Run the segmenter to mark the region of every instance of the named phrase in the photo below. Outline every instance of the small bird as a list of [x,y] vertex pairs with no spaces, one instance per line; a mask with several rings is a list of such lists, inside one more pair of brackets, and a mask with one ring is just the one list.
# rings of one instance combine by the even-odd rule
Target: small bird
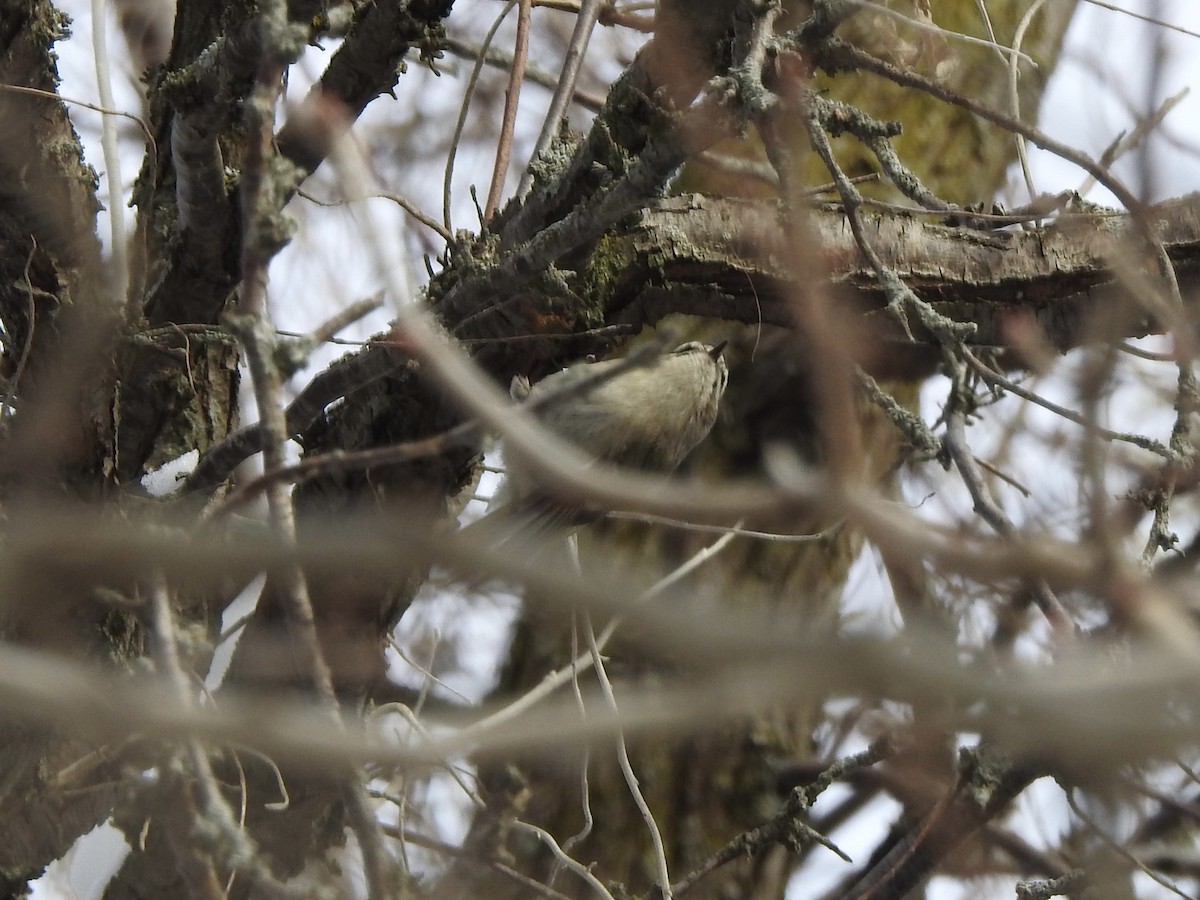
[[[729,373],[722,353],[727,342],[711,345],[693,341],[683,344],[643,366],[635,366],[605,379],[605,374],[628,364],[620,359],[575,364],[540,381],[530,389],[514,383],[514,396],[527,402],[545,401],[537,416],[545,425],[592,457],[611,464],[652,472],[670,473],[713,428]],[[536,478],[513,459],[507,463],[507,476],[492,505],[545,525],[558,523],[579,524],[595,517],[579,509],[566,509],[551,496],[539,494]],[[561,402],[554,402],[552,394],[568,392]],[[594,387],[581,387],[588,381],[595,381]]]

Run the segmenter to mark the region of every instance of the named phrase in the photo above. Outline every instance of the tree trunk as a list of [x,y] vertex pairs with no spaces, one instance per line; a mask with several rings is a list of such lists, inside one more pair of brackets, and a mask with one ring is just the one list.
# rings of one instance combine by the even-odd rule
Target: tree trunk
[[[795,703],[764,718],[708,733],[700,740],[643,739],[629,747],[633,769],[662,836],[670,875],[679,879],[728,842],[779,810],[790,785],[780,780],[780,767],[814,756],[813,732],[824,698],[799,688]],[[846,453],[857,462],[841,477],[880,485],[886,493],[911,447],[878,407],[858,397],[851,425],[861,450],[825,445],[813,384],[819,352],[813,353],[801,321],[799,331],[748,327],[736,333],[730,352],[732,375],[721,424],[689,465],[716,476],[757,472],[766,446],[783,443],[817,466]],[[639,895],[652,890],[658,878],[649,834],[616,762],[615,749],[601,744],[587,755],[569,753],[527,760],[517,776],[511,768],[481,767],[482,786],[490,807],[474,830],[473,852],[495,851],[508,815],[536,824],[563,841],[584,827],[581,768],[587,764],[587,791],[594,825],[570,853],[586,863],[596,860],[595,875]],[[962,110],[869,76],[840,76],[816,82],[835,97],[907,126],[896,147],[937,196],[959,202],[987,201],[996,193],[1016,152],[1012,136]],[[837,628],[838,606],[849,567],[864,547],[861,536],[832,522],[795,521],[780,529],[799,534],[830,530],[807,544],[737,541],[687,582],[700,598],[754,597],[767,606],[801,610],[815,632]],[[959,90],[1005,109],[1006,83],[993,51],[907,30],[883,15],[863,15],[847,25],[876,53],[938,72]],[[615,560],[662,575],[685,560],[712,537],[653,526],[608,523],[580,538],[585,573],[591,564],[611,570]],[[494,700],[520,695],[571,658],[583,641],[562,624],[528,612],[521,618]],[[796,856],[779,845],[763,855],[731,863],[706,877],[689,897],[782,897]],[[1058,53],[1074,3],[1049,7],[1030,30],[1024,48],[1042,68],[1020,82],[1021,110],[1031,117]],[[649,55],[655,61],[683,52],[693,61],[730,23],[714,15],[686,28],[671,15],[673,4],[660,3],[656,38],[671,50]],[[776,189],[694,163],[677,182],[676,189],[747,196],[770,194]],[[635,697],[640,679],[653,679],[665,661],[647,658],[627,643],[611,654],[618,696]],[[885,557],[901,607],[908,616],[932,616],[918,570]],[[553,857],[541,843],[517,834],[504,847],[518,870],[543,881],[554,871]],[[982,37],[973,1],[937,5],[934,25]],[[804,185],[826,183],[831,177],[814,155],[803,153],[804,134],[797,126],[791,133]],[[996,35],[1011,35],[1028,4],[1011,2],[988,5]],[[755,135],[715,146],[711,151],[766,163],[761,141]],[[850,176],[876,169],[866,150],[856,143],[841,163]],[[717,340],[730,336],[729,325],[683,324],[687,334]],[[590,889],[568,872],[552,881],[556,891],[587,897]],[[898,399],[915,405],[915,382],[888,385]],[[590,675],[582,680],[589,707],[603,708]],[[491,896],[524,896],[522,887],[491,884]],[[821,264],[814,252],[800,245],[791,251],[807,263]],[[937,764],[945,778],[952,758],[948,752]],[[784,297],[784,309],[807,302]],[[809,11],[788,8],[798,22]]]

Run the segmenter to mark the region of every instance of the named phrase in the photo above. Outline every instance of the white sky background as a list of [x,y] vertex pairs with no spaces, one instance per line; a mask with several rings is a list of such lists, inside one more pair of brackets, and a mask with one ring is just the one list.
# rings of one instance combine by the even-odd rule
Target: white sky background
[[[1038,123],[1047,133],[1096,157],[1149,110],[1186,87],[1193,89],[1149,142],[1114,169],[1144,199],[1160,199],[1200,189],[1200,38],[1160,29],[1082,2],[1058,69],[1044,97]],[[348,212],[315,207],[299,197],[289,209],[298,219],[297,237],[272,264],[269,296],[279,327],[304,332],[326,319],[335,307],[373,294],[380,287]],[[427,115],[440,125],[436,135],[426,127],[416,141],[399,132],[390,147],[376,139],[373,156],[388,188],[407,197],[440,221],[444,142],[459,105],[469,63],[447,56],[440,79],[413,61],[397,88],[398,99],[381,98],[370,105],[357,130],[382,136],[386,125]],[[1019,438],[1004,461],[1005,469],[1037,488],[1034,501],[1002,488],[998,496],[1017,525],[1033,522],[1048,528],[1078,522],[1071,448],[1080,435],[1056,418],[1019,401],[1004,400],[996,423],[1023,411],[1032,436]],[[59,47],[64,96],[98,103],[87,0],[60,0],[58,5],[74,18],[74,36]],[[468,140],[459,152],[455,170],[453,216],[455,227],[476,230],[478,223],[467,188],[474,183],[482,204],[491,177],[493,141]],[[502,604],[462,623],[462,634],[471,640],[446,677],[476,695],[485,685],[494,649],[483,646],[503,618]],[[890,628],[895,620],[876,561],[867,555],[852,573],[846,607],[862,627]],[[1171,424],[1169,402],[1145,403],[1145,386],[1131,380],[1111,401],[1112,416],[1127,430],[1138,429],[1165,440]],[[932,516],[970,519],[970,499],[953,479],[933,477],[928,485],[914,478],[908,498]],[[410,253],[408,264],[416,284],[426,279],[420,253],[437,247],[437,238],[385,200],[373,200]],[[550,92],[531,83],[525,85],[508,191],[514,190]],[[1055,788],[1038,786],[1038,802],[1021,801],[1026,837],[1051,842],[1066,819]],[[1043,192],[1080,187],[1086,176],[1067,163],[1030,146],[1035,185]],[[1123,6],[1200,33],[1200,0],[1125,0]],[[141,108],[119,32],[110,27],[108,37],[117,107],[136,114]],[[478,41],[500,4],[489,0],[459,0],[449,21],[453,34]],[[812,897],[842,874],[842,865],[819,850],[793,892],[795,898]],[[122,150],[122,182],[128,197],[142,157],[140,131],[132,122],[117,118]],[[291,78],[290,96],[298,99],[332,54],[333,47],[310,50]],[[104,177],[96,112],[71,108],[91,162]],[[1064,405],[1076,406],[1069,361],[1036,388]],[[1012,897],[1011,883],[980,884],[960,893],[943,882],[934,897]],[[991,420],[968,433],[973,448],[984,459],[1004,438],[1003,430]],[[100,896],[97,875],[101,862],[76,863],[73,889],[81,897]],[[879,839],[862,827],[831,837],[857,859]],[[554,22],[560,48],[574,20],[566,14],[534,10],[534,33]],[[591,47],[594,57],[613,57],[613,43],[622,43],[622,62],[634,45],[598,28]],[[947,385],[936,378],[922,392],[925,419],[935,418]],[[385,310],[342,334],[360,340],[384,328],[389,317]],[[1001,199],[1012,207],[1028,200],[1019,172],[1014,168]],[[496,124],[476,117],[496,114],[491,102],[481,102],[466,133],[493,134]],[[336,195],[335,186],[322,168],[304,189],[324,199]],[[345,348],[329,347],[292,384],[299,386]],[[34,896],[44,898],[72,896],[61,881],[46,880]],[[1166,52],[1155,91],[1151,92],[1150,62],[1160,47]],[[536,51],[530,61],[557,72],[557,60]],[[1093,188],[1088,199],[1112,205],[1108,192]],[[499,46],[511,49],[511,24],[501,31]],[[430,610],[414,615],[428,627],[417,630],[427,641]],[[396,160],[394,153],[417,146],[419,156]],[[888,811],[874,808],[867,816],[890,823]],[[1158,897],[1164,890],[1149,884],[1142,896]],[[108,245],[108,218],[101,216],[101,230]],[[126,225],[131,229],[134,211],[126,212]],[[498,73],[485,69],[495,86]]]

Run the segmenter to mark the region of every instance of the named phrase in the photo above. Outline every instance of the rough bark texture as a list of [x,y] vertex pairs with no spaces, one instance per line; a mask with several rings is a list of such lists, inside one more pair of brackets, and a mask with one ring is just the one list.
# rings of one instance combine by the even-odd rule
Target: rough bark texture
[[[682,195],[646,210],[631,230],[606,238],[588,260],[586,296],[601,301],[611,321],[656,322],[680,311],[764,327],[738,336],[733,345],[734,376],[724,403],[730,428],[719,428],[691,465],[711,473],[738,474],[756,470],[766,444],[783,441],[817,464],[839,454],[854,460],[842,476],[878,484],[893,477],[906,452],[905,441],[877,409],[858,402],[850,426],[864,452],[833,446],[816,422],[830,417],[817,388],[821,359],[804,327],[804,306],[832,303],[831,316],[846,330],[861,328],[858,315],[880,304],[874,283],[841,215],[808,215],[803,236],[773,205]],[[801,695],[789,709],[699,741],[645,742],[631,749],[634,769],[664,839],[670,871],[678,878],[784,800],[773,773],[780,760],[808,758],[820,697]],[[950,234],[915,220],[871,219],[874,246],[899,250],[905,258],[897,269],[909,284],[928,298],[958,321],[977,321],[982,343],[998,343],[1007,312],[987,300],[1013,296],[1003,270],[1010,263],[1057,278],[1055,251],[1040,270],[1041,248],[1033,241],[1016,253],[1014,234]],[[817,84],[878,117],[910,123],[897,146],[926,184],[943,198],[964,203],[993,196],[1015,151],[1011,137],[992,127],[981,128],[969,113],[868,78],[830,78]],[[765,605],[805,610],[813,630],[832,628],[844,577],[861,547],[861,537],[844,529],[800,547],[749,542],[734,546],[696,580],[698,590],[756,598]],[[657,882],[647,834],[610,749],[591,753],[588,784],[596,825],[574,852],[579,859],[601,861],[597,874],[641,894]],[[506,813],[540,825],[562,839],[583,827],[578,758],[530,760],[517,783],[509,769],[483,772],[494,810],[477,827],[477,851],[501,843]],[[732,6],[707,3],[704,16],[682,12],[687,4],[659,3],[658,30],[642,60],[650,84],[667,83],[652,96],[686,103],[695,87],[723,64],[720,51],[738,27]],[[968,96],[983,96],[1005,108],[995,62],[982,48],[946,45],[936,38],[908,44],[884,16],[859,16],[846,27],[878,53],[945,76]],[[562,625],[529,616],[521,621],[498,692],[520,694],[570,658],[572,639]],[[659,572],[686,559],[704,540],[627,525],[583,548],[584,560],[607,568],[615,555],[651,561]],[[693,897],[783,897],[792,857],[781,846],[757,858],[727,865],[702,882]],[[898,335],[890,315],[867,316],[880,330],[849,341],[850,352],[881,376],[914,378],[932,371],[929,355],[888,351],[883,342]],[[1021,103],[1035,106],[1074,6],[1062,3],[1035,31],[1027,48],[1042,65],[1039,77],[1021,81]],[[1055,339],[1078,340],[1091,281],[1088,273],[1074,266],[1077,305],[1027,306]],[[691,165],[676,188],[712,194],[765,194],[774,190]],[[515,838],[506,846],[521,870],[545,879],[554,868],[549,852],[537,842]],[[801,151],[803,130],[786,122],[772,138],[796,144],[795,165],[805,185],[830,180],[817,158]],[[627,650],[614,654],[614,666],[628,675],[618,689],[636,694],[639,670],[652,679],[660,662]],[[972,2],[940,5],[937,24],[977,34]],[[763,161],[762,144],[755,133],[715,145],[713,151]],[[988,7],[998,34],[1010,33],[1026,5],[1013,2]],[[803,278],[818,279],[834,271],[833,284],[866,288],[867,297],[836,293],[826,301]],[[851,176],[877,170],[867,151],[853,142],[841,164]],[[920,575],[891,560],[897,591],[920,595]],[[562,877],[554,885],[572,895],[588,893],[577,880]],[[729,329],[709,327],[699,332],[712,340],[729,336]],[[811,11],[806,3],[787,9],[797,23]],[[794,522],[796,533],[818,530],[828,523]],[[975,283],[956,298],[948,282]],[[740,370],[737,364],[754,346],[754,365]],[[1074,258],[1078,248],[1064,239],[1062,253]],[[899,399],[915,396],[909,387],[895,387]],[[923,604],[916,595],[907,602],[913,612]]]
[[[966,229],[943,224],[935,217],[867,213],[864,218],[865,231],[884,262],[941,315],[976,326],[967,342],[987,348],[1008,345],[1012,317],[1032,318],[1046,338],[1061,351],[1081,345],[1094,321],[1117,305],[1130,302],[1128,280],[1154,276],[1151,259],[1129,260],[1127,248],[1144,240],[1141,224],[1129,215],[1094,209],[1063,216],[1056,225],[1038,232]],[[777,203],[683,194],[647,208],[634,224],[607,237],[588,263],[590,296],[598,297],[612,320],[654,323],[683,309],[702,317],[786,327],[794,325],[793,296],[803,283],[789,259],[794,247]],[[805,215],[814,258],[848,312],[873,325],[875,339],[887,341],[900,358],[879,357],[879,363],[905,375],[904,362],[920,363],[901,346],[912,345],[895,316],[885,311],[886,297],[860,254],[839,210],[813,209]],[[1172,261],[1185,299],[1193,299],[1200,284],[1200,196],[1192,195],[1151,208],[1144,218]],[[1144,308],[1139,322],[1130,323],[1129,337],[1159,329],[1165,324]],[[917,320],[909,323],[921,344],[931,339]]]
[[[96,175],[84,162],[79,142],[61,103],[48,96],[4,90],[0,95],[0,115],[8,125],[0,150],[0,316],[3,327],[6,389],[20,395],[48,416],[14,415],[4,422],[3,482],[8,516],[21,517],[21,493],[46,489],[51,497],[68,493],[92,454],[89,383],[102,368],[101,341],[87,333],[90,327],[104,333],[112,299],[106,295],[99,267],[99,244],[95,235]],[[0,892],[7,896],[24,889],[25,882],[103,816],[112,793],[100,789],[82,800],[72,797],[55,778],[65,766],[91,749],[83,739],[7,720],[1,724],[0,765],[6,773],[0,793],[8,826],[0,843]],[[102,628],[107,617],[77,592],[81,585],[42,580],[15,592],[22,579],[10,571],[3,579],[8,586],[3,627],[7,640],[39,644],[49,639],[57,648],[92,655],[109,649]],[[6,3],[0,11],[0,85],[54,92],[59,79],[51,47],[67,26],[49,2]]]
[[[842,477],[885,482],[907,451],[889,423],[859,396],[840,411],[860,450],[840,461],[822,425],[821,340],[807,328],[806,308],[821,303],[847,332],[862,333],[855,358],[880,377],[919,378],[934,368],[925,331],[903,335],[838,211],[815,209],[797,224],[770,201],[713,197],[756,192],[690,169],[665,201],[665,188],[710,132],[733,135],[743,122],[727,108],[704,120],[691,101],[716,71],[725,75],[742,41],[741,4],[663,2],[655,39],[614,87],[596,128],[540,159],[533,192],[498,215],[488,235],[457,239],[426,293],[434,315],[458,339],[484,339],[475,359],[499,380],[544,373],[565,360],[609,348],[612,339],[586,334],[597,325],[653,325],[679,313],[739,324],[727,426],[691,465],[717,474],[755,469],[768,443],[787,441],[808,460],[846,466]],[[221,322],[237,296],[243,247],[239,190],[247,138],[243,107],[259,76],[261,8],[255,2],[182,0],[167,61],[149,77],[148,120],[155,141],[134,194],[138,217],[129,302],[108,296],[94,230],[95,186],[60,102],[41,96],[0,92],[0,121],[30,122],[0,144],[0,304],[6,372],[19,412],[3,423],[5,512],[18,521],[24,494],[37,481],[53,497],[112,500],[114,517],[145,512],[136,483],[157,461],[219,444],[237,428],[236,350]],[[868,212],[863,221],[884,261],[941,315],[974,325],[977,346],[1003,345],[1013,319],[1032,319],[1059,349],[1088,339],[1095,309],[1123,308],[1122,334],[1137,336],[1160,326],[1156,313],[1128,301],[1129,261],[1113,262],[1137,223],[1082,210],[1046,233],[998,232]],[[192,784],[181,775],[147,786],[140,773],[177,757],[138,745],[122,762],[85,767],[86,785],[55,778],[92,749],[83,739],[7,722],[0,754],[6,827],[0,830],[0,888],[13,893],[118,805],[121,825],[138,848],[109,891],[111,897],[179,896],[194,886]],[[814,698],[802,692],[790,707],[688,743],[648,742],[634,747],[634,766],[664,835],[672,871],[682,874],[729,839],[780,808],[785,766],[810,753]],[[404,57],[436,52],[449,1],[361,3],[318,88],[279,132],[268,177],[280,244],[288,234],[281,207],[328,152],[328,131],[312,125],[329,103],[351,120],[396,84]],[[335,367],[287,423],[310,457],[410,441],[444,432],[462,418],[392,334]],[[4,575],[4,639],[123,664],[144,653],[139,622],[123,610],[142,606],[137,577],[115,583],[36,571]],[[822,75],[817,85],[907,126],[898,152],[945,199],[968,201],[992,195],[1013,152],[1011,140],[962,111],[863,77]],[[382,687],[384,641],[428,574],[418,564],[385,580],[310,573],[317,624],[341,695],[353,709]],[[476,447],[456,445],[451,452],[414,462],[322,474],[296,492],[301,528],[344,514],[394,513],[445,524],[479,463]],[[810,629],[832,627],[837,595],[861,540],[841,531],[797,548],[748,543],[695,583],[695,589],[805,610]],[[467,847],[480,858],[497,856],[540,878],[549,871],[545,850],[507,832],[507,818],[516,813],[562,838],[579,830],[578,757],[557,758],[483,772],[490,803]],[[275,876],[289,878],[343,840],[346,818],[335,778],[285,768],[291,805],[280,813],[275,772],[247,760],[248,833]],[[606,747],[591,756],[595,830],[574,854],[603,861],[598,876],[646,892],[653,883],[645,833]],[[885,18],[853,22],[889,58],[948,78],[965,94],[1005,107],[988,51],[911,38]],[[0,9],[0,83],[54,91],[52,46],[62,24],[49,3],[25,0]],[[560,623],[530,617],[521,622],[500,692],[520,691],[563,660],[571,645]],[[286,616],[269,591],[233,666],[232,684],[265,692],[302,685],[303,669],[261,670],[254,639],[286,642]],[[780,847],[712,874],[694,896],[780,897],[795,855]],[[1200,264],[1200,202],[1192,198],[1153,211],[1151,230],[1163,243],[1191,300]],[[1020,82],[1026,113],[1048,77],[1073,4],[1055,3],[1025,41],[1041,72]],[[660,567],[686,557],[697,540],[627,528],[624,539]],[[933,834],[943,844],[988,820],[959,798]],[[184,623],[211,635],[223,596],[181,597]],[[622,646],[614,656],[626,692],[663,665]],[[293,2],[288,17],[310,39],[325,28],[324,3]],[[976,4],[962,0],[937,7],[938,25],[965,29]],[[1024,3],[988,3],[996,31],[1010,35]],[[194,496],[152,511],[171,522],[194,515]],[[797,170],[804,184],[829,180],[796,145]],[[733,138],[723,149],[759,159],[762,142]],[[144,791],[114,799],[109,783],[120,778]],[[263,886],[240,876],[233,894],[252,897]],[[935,755],[934,774],[952,778],[949,754]],[[200,492],[203,497],[228,475],[234,461]],[[799,3],[788,13],[797,25],[810,10]],[[753,367],[742,363],[764,328]],[[795,520],[797,533],[828,524]],[[925,871],[911,863],[905,887]],[[842,162],[855,175],[863,156]]]

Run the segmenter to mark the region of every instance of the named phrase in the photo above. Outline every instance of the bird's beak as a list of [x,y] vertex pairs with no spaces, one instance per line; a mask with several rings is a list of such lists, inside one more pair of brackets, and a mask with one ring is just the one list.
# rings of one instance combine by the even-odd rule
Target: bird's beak
[[722,353],[728,342],[729,341],[723,341],[713,347],[709,352],[710,357],[715,361],[721,357]]

